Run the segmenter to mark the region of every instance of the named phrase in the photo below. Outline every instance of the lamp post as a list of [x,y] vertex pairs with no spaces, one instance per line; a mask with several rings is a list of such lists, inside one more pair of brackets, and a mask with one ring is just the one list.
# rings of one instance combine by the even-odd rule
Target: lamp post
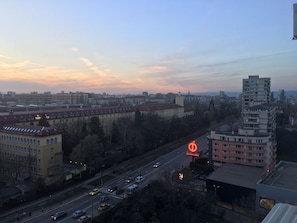
[[217,193],[217,189],[221,188],[220,187],[219,185],[213,185],[215,192],[215,202],[216,204]]
[[93,196],[91,196],[92,202],[92,212],[91,219],[93,219],[93,208],[94,204],[93,206],[94,201],[93,200]]

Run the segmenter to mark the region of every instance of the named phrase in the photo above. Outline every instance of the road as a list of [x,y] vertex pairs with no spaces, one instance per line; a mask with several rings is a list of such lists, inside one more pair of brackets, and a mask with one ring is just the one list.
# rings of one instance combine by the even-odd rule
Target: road
[[[71,222],[77,222],[77,219],[72,218],[72,213],[77,210],[86,210],[86,215],[95,216],[101,213],[97,209],[101,203],[101,197],[104,196],[109,198],[108,202],[111,206],[115,206],[119,201],[128,195],[125,192],[121,194],[107,192],[111,186],[116,186],[126,192],[128,186],[136,182],[134,181],[126,184],[127,174],[115,176],[112,180],[105,183],[100,189],[100,193],[91,197],[88,193],[93,188],[86,182],[84,186],[90,190],[73,197],[66,201],[60,202],[56,204],[49,209],[40,210],[33,213],[29,216],[23,218],[18,222],[28,222],[32,223],[47,222],[52,222],[51,215],[58,211],[62,210],[67,212],[67,216],[60,219],[56,222],[70,223]],[[183,167],[188,166],[193,157],[185,155],[188,150],[188,143],[155,160],[139,168],[129,172],[129,176],[134,180],[137,175],[142,175],[145,179],[144,181],[138,184],[140,189],[156,179],[160,179],[166,175],[176,172],[182,169]],[[206,134],[205,134],[194,140],[198,146],[202,156],[206,156],[208,150]],[[153,164],[160,161],[160,166],[154,169]]]

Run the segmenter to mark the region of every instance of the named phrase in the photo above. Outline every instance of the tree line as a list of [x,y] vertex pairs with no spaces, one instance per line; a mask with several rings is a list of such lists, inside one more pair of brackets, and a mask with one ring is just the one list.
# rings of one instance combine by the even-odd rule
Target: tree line
[[[79,163],[83,163],[95,169],[99,169],[104,165],[113,165],[146,152],[157,149],[164,144],[168,143],[191,134],[200,129],[205,128],[227,119],[232,120],[238,118],[239,112],[232,104],[224,103],[216,110],[211,102],[209,106],[198,103],[191,105],[194,109],[194,115],[181,118],[174,118],[167,120],[153,113],[143,114],[137,108],[135,112],[134,119],[122,118],[112,123],[111,133],[105,133],[98,116],[94,116],[87,121],[63,122],[57,123],[54,127],[62,129],[62,145],[65,161],[73,160]],[[39,121],[40,126],[50,126],[44,116]]]

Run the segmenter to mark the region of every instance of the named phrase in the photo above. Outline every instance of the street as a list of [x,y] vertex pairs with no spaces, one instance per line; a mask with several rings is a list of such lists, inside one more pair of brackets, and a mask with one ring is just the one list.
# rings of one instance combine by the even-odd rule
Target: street
[[[110,205],[109,209],[117,204],[122,199],[127,196],[126,191],[129,186],[135,183],[134,179],[129,183],[126,182],[127,177],[125,174],[121,174],[104,183],[100,189],[100,193],[93,196],[87,194],[94,188],[89,183],[91,179],[80,185],[84,190],[84,192],[70,197],[62,201],[60,201],[49,207],[32,212],[30,216],[20,217],[18,222],[31,222],[35,223],[44,222],[52,222],[51,215],[52,215],[59,211],[63,211],[67,212],[67,215],[57,220],[57,222],[63,222],[68,223],[73,222],[77,222],[77,218],[72,218],[72,214],[77,210],[85,210],[86,215],[93,217],[99,214],[98,208],[102,202],[101,199],[102,196],[108,197],[107,201]],[[178,148],[167,154],[160,157],[153,161],[148,163],[141,167],[129,172],[129,176],[133,179],[140,175],[144,177],[144,180],[140,183],[138,183],[139,189],[144,187],[154,180],[160,179],[168,173],[174,173],[189,165],[193,157],[185,155],[188,149],[188,143]],[[201,154],[206,154],[208,150],[206,133],[195,140]],[[124,192],[118,195],[115,190],[113,193],[108,192],[108,188],[112,187],[116,186],[120,190]],[[17,222],[17,218],[18,214],[17,213],[12,217],[4,221],[6,222]],[[155,168],[153,167],[156,162],[159,162],[159,166]],[[111,170],[109,173],[107,170],[105,174],[112,174]]]

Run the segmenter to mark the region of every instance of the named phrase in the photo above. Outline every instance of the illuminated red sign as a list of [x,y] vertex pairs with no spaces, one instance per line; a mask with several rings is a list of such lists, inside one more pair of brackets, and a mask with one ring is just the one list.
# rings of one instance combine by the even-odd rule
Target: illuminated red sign
[[186,152],[186,155],[192,156],[199,157],[199,155],[200,154],[194,153],[198,151],[198,146],[195,141],[193,141],[189,143],[188,146],[188,150],[191,152]]
[[194,142],[196,141],[192,141],[192,142],[188,144],[188,150],[193,153],[197,151],[198,149],[198,145]]

